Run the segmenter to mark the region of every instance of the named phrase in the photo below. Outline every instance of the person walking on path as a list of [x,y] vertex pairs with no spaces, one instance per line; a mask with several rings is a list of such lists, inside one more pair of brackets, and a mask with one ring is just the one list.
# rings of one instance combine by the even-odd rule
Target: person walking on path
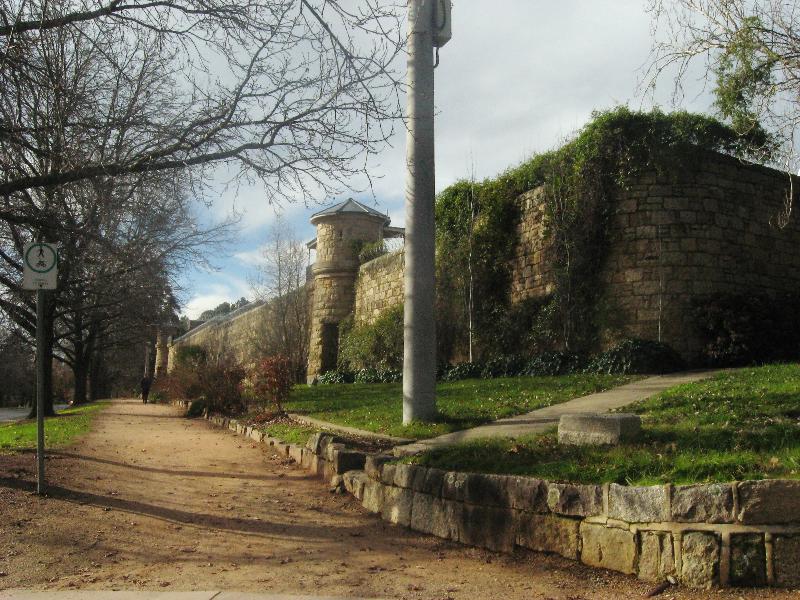
[[144,404],[147,404],[148,398],[149,393],[151,385],[151,381],[149,377],[145,376],[141,381],[140,385],[141,387],[141,393],[142,399]]

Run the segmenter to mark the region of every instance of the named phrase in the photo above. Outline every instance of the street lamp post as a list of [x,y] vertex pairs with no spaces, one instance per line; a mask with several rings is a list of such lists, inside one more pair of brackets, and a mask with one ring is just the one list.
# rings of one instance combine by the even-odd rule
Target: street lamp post
[[405,257],[403,403],[403,423],[432,420],[436,414],[436,338],[434,313],[435,297],[435,237],[434,214],[435,183],[434,144],[434,74],[433,49],[442,45],[449,39],[450,0],[408,0],[407,125],[407,169],[406,186]]

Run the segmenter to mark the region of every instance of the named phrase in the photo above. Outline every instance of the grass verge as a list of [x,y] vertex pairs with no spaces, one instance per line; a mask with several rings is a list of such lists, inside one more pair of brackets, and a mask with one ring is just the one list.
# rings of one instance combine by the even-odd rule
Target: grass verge
[[[53,448],[62,447],[70,443],[77,437],[88,431],[94,418],[100,410],[107,406],[108,402],[99,402],[64,410],[53,417],[46,417],[45,422],[45,448]],[[17,450],[34,449],[36,445],[37,429],[35,420],[27,420],[25,421],[0,425],[0,449],[7,450]]]
[[800,478],[800,365],[777,364],[739,370],[719,375],[712,379],[675,387],[647,400],[636,403],[623,410],[641,415],[644,429],[639,440],[614,447],[567,447],[558,445],[555,430],[541,435],[501,440],[481,440],[435,450],[413,458],[413,462],[449,470],[528,475],[556,481],[642,485],[670,482],[677,484],[771,478]]
[[286,411],[304,414],[333,423],[393,436],[420,439],[477,426],[501,418],[517,415],[591,393],[605,390],[635,380],[633,376],[584,374],[555,377],[517,377],[482,380],[477,379],[437,383],[437,402],[439,416],[435,423],[413,423],[404,427],[402,423],[402,383],[301,386],[295,388],[285,406]]

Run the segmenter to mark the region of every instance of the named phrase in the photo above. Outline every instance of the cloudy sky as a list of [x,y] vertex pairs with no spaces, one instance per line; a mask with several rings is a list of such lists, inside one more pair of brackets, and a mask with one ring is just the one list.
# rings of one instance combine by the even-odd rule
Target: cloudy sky
[[[639,86],[652,42],[650,17],[645,11],[645,0],[563,0],[557,3],[543,0],[453,0],[453,39],[440,51],[440,65],[436,70],[436,162],[438,191],[460,178],[468,177],[473,169],[477,179],[493,176],[538,152],[550,150],[587,122],[592,112],[625,104],[635,109],[651,107],[654,102],[667,109],[672,107],[671,88],[666,83],[651,96],[640,93]],[[257,187],[221,191],[205,219],[220,218],[233,209],[242,214],[241,228],[227,256],[214,257],[215,271],[195,270],[184,275],[184,312],[192,318],[219,303],[252,296],[249,281],[253,278],[267,232],[277,216]],[[403,226],[404,136],[402,129],[371,170],[376,179],[374,194],[351,194],[356,198],[392,216],[392,225]],[[316,235],[307,218],[322,207],[305,207],[302,203],[284,206],[283,215],[300,239],[307,240]],[[712,103],[701,81],[690,82],[680,108],[709,113]]]

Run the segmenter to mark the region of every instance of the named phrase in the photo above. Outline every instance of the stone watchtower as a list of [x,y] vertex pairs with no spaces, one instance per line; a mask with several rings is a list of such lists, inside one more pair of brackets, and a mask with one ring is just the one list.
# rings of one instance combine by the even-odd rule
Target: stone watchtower
[[389,228],[390,217],[351,199],[312,215],[310,222],[317,227],[317,237],[306,245],[311,250],[316,250],[316,260],[311,269],[313,280],[313,295],[311,301],[311,318],[307,373],[307,381],[312,384],[320,374],[337,368],[339,332],[339,323],[351,313],[354,305],[355,285],[359,267],[357,249],[363,243],[373,243],[396,235],[395,228]]

